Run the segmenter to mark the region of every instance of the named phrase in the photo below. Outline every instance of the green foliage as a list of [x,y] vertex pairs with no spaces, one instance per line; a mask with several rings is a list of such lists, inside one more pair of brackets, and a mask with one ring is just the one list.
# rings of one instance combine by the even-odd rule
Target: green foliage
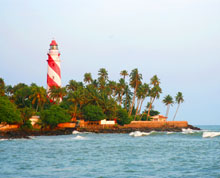
[[[145,102],[144,101],[147,97],[150,102],[146,112],[149,116],[160,114],[158,111],[153,110],[153,104],[155,100],[159,98],[162,92],[159,79],[155,74],[151,79],[149,84],[143,83],[142,85],[142,76],[136,68],[132,70],[127,81],[125,80],[128,73],[125,69],[119,73],[123,77],[118,81],[113,81],[109,80],[108,71],[102,67],[98,72],[98,79],[93,79],[90,73],[85,73],[84,78],[85,86],[83,82],[78,82],[74,80],[70,80],[67,86],[62,88],[56,87],[51,87],[50,91],[50,98],[47,97],[46,90],[42,87],[40,87],[33,83],[29,86],[23,83],[20,83],[14,86],[5,85],[4,80],[0,78],[0,96],[4,95],[19,108],[22,114],[22,122],[26,128],[29,124],[28,122],[32,107],[36,112],[41,111],[42,123],[45,126],[55,127],[57,123],[63,122],[64,118],[69,118],[70,116],[78,119],[85,118],[85,120],[90,120],[113,119],[118,117],[118,122],[122,125],[128,123],[132,120],[148,120],[145,116],[141,117],[140,113]],[[179,92],[175,99],[178,104],[182,103],[184,100],[181,92]],[[54,103],[55,103],[60,107],[55,109]],[[49,102],[51,98],[55,102]],[[63,117],[60,115],[68,115],[67,117]],[[60,98],[64,98],[61,102]],[[133,92],[130,91],[133,87]],[[124,107],[124,110],[120,109]]]
[[163,102],[166,106],[170,104],[173,104],[174,102],[172,96],[168,95],[164,97]]
[[183,96],[181,92],[178,92],[175,98],[176,102],[179,104],[184,102]]
[[34,109],[26,107],[21,109],[20,110],[22,119],[25,120],[29,120],[29,118],[31,118],[35,113]]
[[43,105],[47,102],[46,91],[43,87],[39,87],[34,85],[36,84],[32,84],[31,87],[31,96],[30,94],[29,99],[33,100],[32,101],[32,103],[33,107],[37,110],[35,111],[38,111],[38,108],[42,109]]
[[84,76],[84,82],[87,83],[91,83],[93,81],[91,73],[85,73]]
[[29,120],[25,120],[21,126],[20,128],[23,130],[32,129],[33,129],[32,124],[31,126],[31,121]]
[[160,113],[160,112],[155,110],[151,110],[150,112],[150,116],[153,116],[161,114]]
[[127,110],[125,109],[118,109],[116,113],[117,119],[117,123],[120,125],[129,124],[132,120],[132,118],[128,116]]
[[50,126],[50,128],[53,128],[57,126],[57,124],[67,122],[69,122],[71,118],[67,111],[59,106],[60,105],[53,105],[48,109],[40,112],[40,118],[42,122],[43,126]]
[[20,123],[21,121],[21,115],[18,109],[17,109],[15,104],[11,103],[9,99],[7,97],[1,96],[0,97],[0,123],[3,122],[5,122],[9,124]]
[[149,118],[145,112],[142,116],[141,120],[144,121],[151,121],[152,119],[149,115]]
[[51,100],[57,104],[59,104],[61,100],[61,98],[67,94],[66,88],[64,87],[62,87],[52,86],[49,91],[49,95]]
[[14,88],[16,88],[14,95],[14,100],[15,104],[19,107],[17,108],[31,107],[31,100],[29,98],[30,95],[32,94],[31,87],[29,87],[25,85],[19,84],[21,85],[18,85]]
[[141,115],[137,115],[135,118],[135,121],[139,121],[142,120]]
[[4,96],[5,94],[5,84],[3,79],[1,77],[0,80],[0,96]]
[[102,108],[96,105],[88,105],[84,107],[82,111],[84,116],[85,120],[90,121],[98,121],[106,118],[106,116],[103,112]]
[[26,107],[21,109],[20,109],[22,121],[21,129],[31,129],[33,128],[31,124],[31,121],[29,120],[35,113],[34,109]]

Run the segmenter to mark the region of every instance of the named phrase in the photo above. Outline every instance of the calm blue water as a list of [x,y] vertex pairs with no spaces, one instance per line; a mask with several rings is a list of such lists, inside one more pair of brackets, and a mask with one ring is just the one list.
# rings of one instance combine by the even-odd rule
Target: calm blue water
[[[133,178],[150,177],[188,177],[220,177],[220,136],[209,138],[203,138],[203,132],[167,133],[160,133],[154,132],[147,136],[132,137],[128,134],[96,134],[88,133],[64,136],[45,136],[35,137],[30,140],[20,139],[22,140],[0,140],[0,177],[4,178],[31,177],[43,178],[58,177],[101,177],[105,178],[110,177],[118,177],[122,178],[129,177]],[[199,127],[209,131],[207,135],[214,135],[210,131],[220,132],[220,126],[201,126]]]

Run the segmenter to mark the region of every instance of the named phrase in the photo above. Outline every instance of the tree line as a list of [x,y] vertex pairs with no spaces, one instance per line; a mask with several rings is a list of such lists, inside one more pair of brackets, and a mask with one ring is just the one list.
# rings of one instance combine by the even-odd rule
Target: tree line
[[[121,78],[117,82],[109,79],[108,73],[105,68],[101,68],[98,72],[98,78],[93,80],[91,73],[85,73],[83,81],[79,82],[71,79],[65,87],[58,87],[54,86],[50,88],[49,93],[46,92],[45,88],[38,86],[33,83],[29,86],[23,83],[20,83],[14,86],[4,84],[4,79],[0,78],[0,122],[13,123],[19,123],[23,126],[30,127],[29,118],[33,115],[40,115],[41,121],[41,125],[45,127],[49,126],[54,127],[61,122],[68,122],[72,118],[94,121],[104,119],[116,119],[120,125],[131,123],[129,122],[133,120],[151,120],[151,117],[160,113],[153,108],[155,100],[159,99],[162,92],[160,85],[160,79],[155,75],[151,78],[149,83],[143,83],[142,73],[139,73],[138,69],[134,69],[129,73],[125,70],[121,71],[120,74]],[[169,95],[164,97],[163,102],[167,107],[166,118],[168,115],[170,106],[174,104],[174,99]],[[173,119],[174,120],[177,114],[180,104],[184,101],[182,93],[178,92],[175,98],[175,101],[178,105],[176,112]],[[144,107],[143,104],[145,100],[149,101]],[[60,102],[60,97],[63,100]]]

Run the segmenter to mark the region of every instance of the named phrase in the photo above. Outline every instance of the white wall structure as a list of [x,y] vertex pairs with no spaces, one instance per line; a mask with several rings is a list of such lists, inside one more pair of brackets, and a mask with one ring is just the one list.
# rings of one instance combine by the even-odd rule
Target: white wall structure
[[101,120],[101,125],[114,125],[115,123],[115,121],[114,120],[108,121],[105,119],[103,120]]

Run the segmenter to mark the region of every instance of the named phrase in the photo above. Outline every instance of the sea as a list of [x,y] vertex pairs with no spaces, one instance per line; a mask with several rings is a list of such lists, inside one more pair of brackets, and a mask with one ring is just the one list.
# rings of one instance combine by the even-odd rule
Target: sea
[[133,132],[129,134],[107,134],[81,133],[74,131],[72,135],[58,136],[40,136],[24,139],[0,140],[0,178],[88,178],[92,177],[97,178],[163,178],[167,177],[170,178],[201,178],[220,178],[220,126],[198,126],[203,130],[195,131],[190,129],[186,129],[179,133],[171,132],[152,132],[148,133],[140,132]]

